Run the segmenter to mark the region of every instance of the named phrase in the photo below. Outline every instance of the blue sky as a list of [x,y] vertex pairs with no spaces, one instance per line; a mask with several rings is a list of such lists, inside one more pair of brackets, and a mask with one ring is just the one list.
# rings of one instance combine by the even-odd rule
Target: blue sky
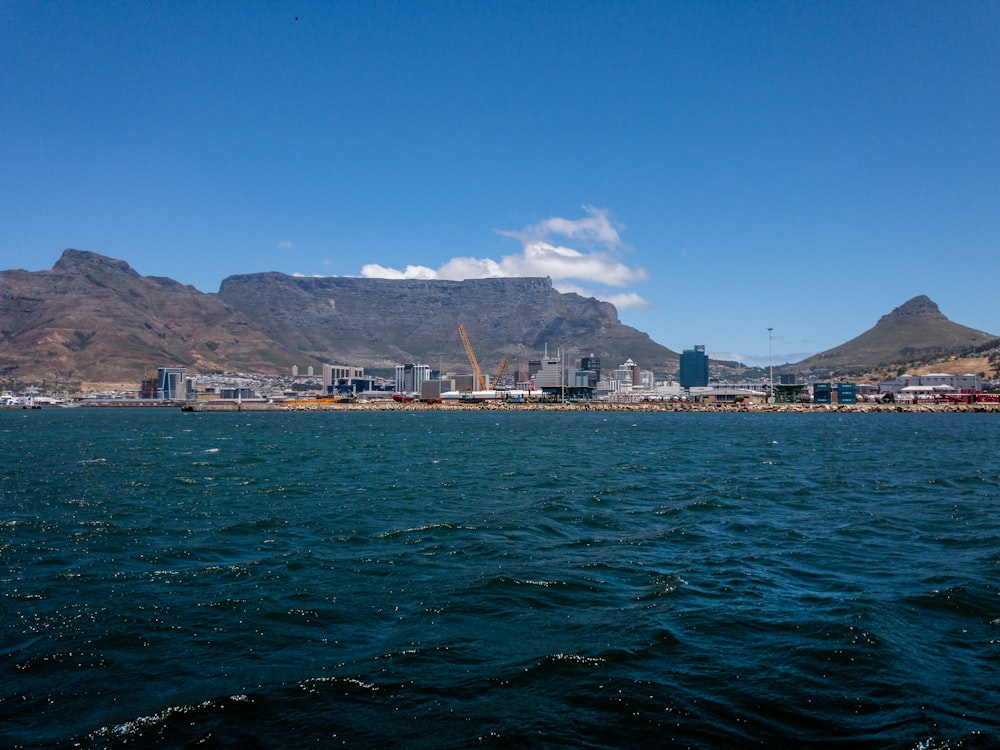
[[915,295],[926,294],[954,321],[1000,335],[1000,2],[573,2],[340,2],[0,3],[0,268],[48,269],[68,246],[120,258],[144,275],[165,275],[212,293],[228,274],[276,271],[302,275],[464,277],[476,275],[550,275],[556,287],[616,301],[621,319],[677,351],[703,343],[711,356],[766,364],[772,326],[774,363],[799,359],[845,342]]

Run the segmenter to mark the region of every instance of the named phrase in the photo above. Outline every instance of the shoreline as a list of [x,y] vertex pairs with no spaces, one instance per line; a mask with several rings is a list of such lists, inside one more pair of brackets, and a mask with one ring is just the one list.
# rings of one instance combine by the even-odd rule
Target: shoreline
[[954,404],[950,403],[884,404],[698,404],[670,402],[607,403],[603,402],[530,404],[501,402],[458,403],[437,403],[380,401],[347,403],[310,403],[299,401],[292,403],[276,403],[245,401],[241,403],[233,402],[204,402],[182,406],[183,411],[199,413],[224,412],[304,412],[327,411],[567,411],[592,412],[647,412],[788,413],[873,413],[880,412],[915,413],[1000,413],[1000,403]]
[[[73,408],[92,409],[121,408],[156,409],[178,409],[192,413],[384,411],[422,412],[429,411],[526,411],[617,412],[640,413],[660,412],[681,413],[917,413],[1000,413],[1000,402],[961,403],[924,403],[792,404],[762,404],[754,403],[732,404],[699,404],[684,402],[639,402],[513,403],[504,401],[460,402],[453,403],[403,402],[381,400],[347,403],[318,400],[314,402],[299,400],[284,402],[250,401],[208,401],[187,403],[179,402],[111,400],[101,402],[72,404]],[[30,406],[22,405],[2,405],[0,410],[46,410],[62,407],[52,404]]]

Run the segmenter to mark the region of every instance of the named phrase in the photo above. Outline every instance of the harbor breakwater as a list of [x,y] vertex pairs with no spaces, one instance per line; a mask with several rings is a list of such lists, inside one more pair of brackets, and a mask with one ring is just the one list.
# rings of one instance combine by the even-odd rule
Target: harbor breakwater
[[384,400],[341,403],[319,400],[314,401],[298,400],[293,402],[235,401],[198,402],[181,407],[186,411],[205,412],[288,412],[331,411],[448,411],[452,410],[527,411],[646,412],[773,413],[865,413],[888,412],[933,413],[976,413],[989,412],[1000,413],[1000,403],[959,404],[953,403],[931,403],[789,404],[785,403],[767,404],[750,403],[732,404],[701,404],[686,402],[591,402],[517,403],[503,401],[459,402],[448,403],[400,402]]

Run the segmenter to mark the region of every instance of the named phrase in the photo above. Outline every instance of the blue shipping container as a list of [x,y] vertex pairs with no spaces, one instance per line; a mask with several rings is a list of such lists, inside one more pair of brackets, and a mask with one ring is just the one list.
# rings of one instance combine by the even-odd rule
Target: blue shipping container
[[837,386],[837,399],[839,404],[852,404],[856,403],[856,386],[852,383],[839,383]]

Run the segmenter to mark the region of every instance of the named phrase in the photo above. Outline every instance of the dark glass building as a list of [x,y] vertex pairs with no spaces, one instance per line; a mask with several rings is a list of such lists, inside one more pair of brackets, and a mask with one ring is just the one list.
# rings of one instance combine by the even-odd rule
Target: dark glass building
[[601,377],[601,359],[591,354],[590,356],[581,358],[581,365],[580,370],[589,372],[588,379],[588,385],[595,388]]
[[681,387],[687,388],[708,386],[709,378],[708,358],[706,354],[704,345],[697,345],[692,349],[683,351],[680,356],[680,373],[679,378]]

